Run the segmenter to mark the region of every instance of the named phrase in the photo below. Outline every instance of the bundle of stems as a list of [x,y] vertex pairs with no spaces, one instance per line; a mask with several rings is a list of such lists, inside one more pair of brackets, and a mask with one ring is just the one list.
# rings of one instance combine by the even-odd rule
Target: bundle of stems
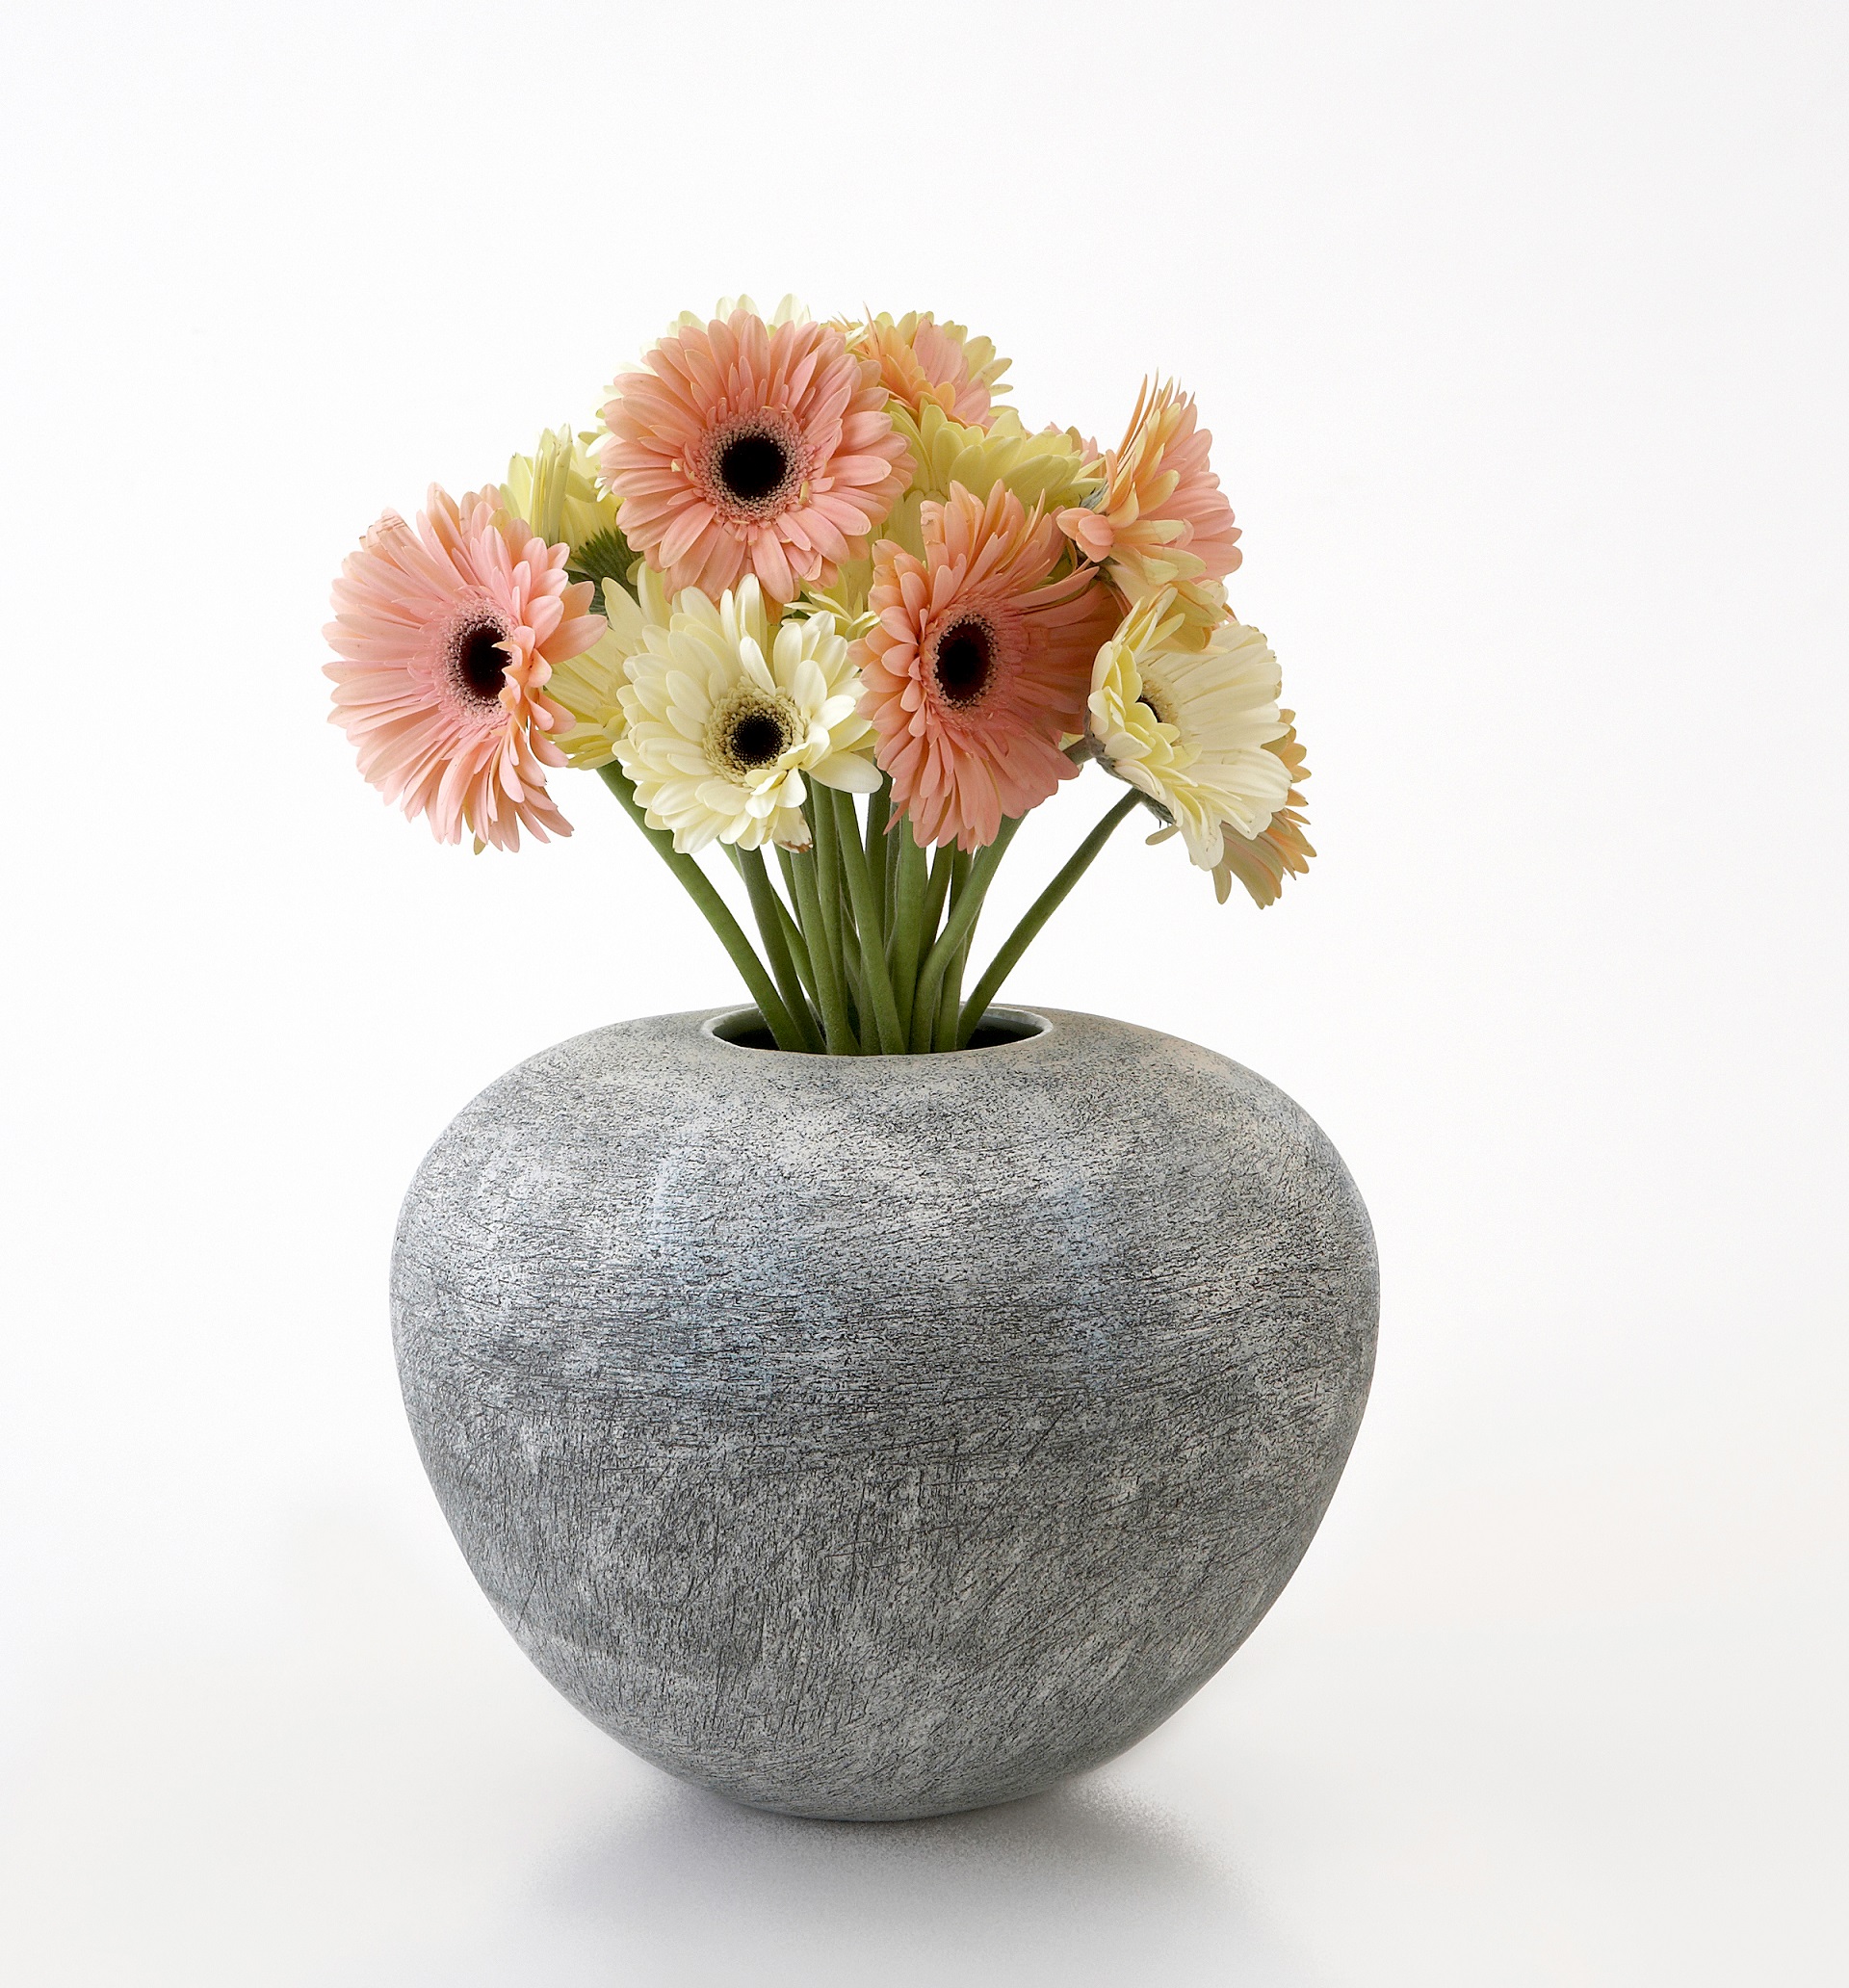
[[892,819],[890,779],[866,798],[864,816],[853,796],[811,782],[803,809],[813,838],[807,850],[775,850],[780,877],[773,877],[762,850],[726,848],[746,890],[763,951],[761,955],[695,857],[676,851],[669,832],[649,826],[632,783],[612,762],[601,775],[688,892],[732,958],[779,1050],[836,1055],[919,1054],[966,1048],[1012,968],[1140,797],[1129,787],[1028,909],[966,997],[963,981],[982,903],[1020,821],[1005,818],[995,840],[972,855],[948,846],[929,851],[916,844],[908,823]]

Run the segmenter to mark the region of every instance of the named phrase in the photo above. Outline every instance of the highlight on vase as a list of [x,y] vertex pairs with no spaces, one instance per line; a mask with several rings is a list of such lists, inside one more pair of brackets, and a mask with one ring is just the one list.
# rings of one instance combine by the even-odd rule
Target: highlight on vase
[[[1262,909],[1308,869],[1303,750],[1270,645],[1228,603],[1240,538],[1192,397],[1166,379],[1142,381],[1118,446],[1102,449],[1075,429],[1031,431],[999,399],[1008,366],[990,340],[925,310],[819,322],[790,298],[767,316],[744,297],[680,318],[605,390],[594,428],[548,430],[502,479],[457,500],[433,484],[414,528],[387,510],[343,564],[327,630],[334,709],[367,780],[444,840],[507,850],[571,830],[552,783],[574,769],[599,774],[726,947],[777,1049],[833,1055],[924,1054],[967,1048],[1007,976],[1119,825],[1140,806],[1228,901],[1235,878]],[[983,902],[1023,817],[1090,769],[1122,790],[966,988]],[[752,931],[701,858],[715,850],[737,875]]]

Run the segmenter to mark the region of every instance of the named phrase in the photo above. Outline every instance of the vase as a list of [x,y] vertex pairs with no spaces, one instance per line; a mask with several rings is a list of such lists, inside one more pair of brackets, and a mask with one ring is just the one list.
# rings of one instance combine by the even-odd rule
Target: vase
[[1367,1213],[1334,1146],[1289,1097],[1228,1058],[1150,1030],[1081,1013],[996,1009],[968,1051],[915,1057],[830,1058],[775,1052],[751,1010],[680,1014],[604,1027],[545,1051],[489,1086],[440,1137],[408,1190],[394,1248],[393,1326],[404,1399],[426,1469],[466,1560],[503,1621],[544,1676],[607,1733],[665,1770],[750,1805],[805,1816],[871,1819],[924,1817],[1019,1798],[1122,1751],[1169,1716],[1238,1648],[1292,1574],[1329,1503],[1363,1413],[1375,1351],[1378,1276]]

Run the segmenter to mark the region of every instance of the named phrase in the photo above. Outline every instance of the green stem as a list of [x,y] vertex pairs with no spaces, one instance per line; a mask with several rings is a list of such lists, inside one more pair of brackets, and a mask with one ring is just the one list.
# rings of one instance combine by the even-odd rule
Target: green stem
[[940,1000],[947,974],[953,960],[966,947],[983,897],[1008,845],[1020,824],[1020,818],[1004,818],[995,841],[978,851],[956,891],[948,919],[920,971],[910,1039],[915,1053],[933,1047]]
[[879,789],[868,797],[864,849],[868,861],[877,929],[884,949],[891,911],[889,884],[888,843],[886,832],[890,818],[891,780],[887,776]]
[[950,844],[937,849],[933,856],[921,927],[921,955],[927,955],[928,944],[935,942],[959,853]]
[[[978,900],[968,929],[947,968],[939,1001],[933,1047],[941,1053],[958,1047],[956,1037],[961,1009],[961,988],[982,906],[982,901]],[[951,902],[953,909],[962,891],[967,888],[972,860],[959,852],[952,874]]]
[[889,831],[889,839],[899,844],[894,893],[895,911],[892,966],[895,1001],[901,1033],[909,1041],[920,955],[923,949],[924,928],[924,913],[928,893],[926,853],[914,838],[908,824],[902,823]]
[[769,965],[788,1011],[809,1053],[821,1054],[824,1037],[813,1018],[783,927],[788,915],[772,884],[761,850],[734,850],[748,894]]
[[798,903],[791,852],[779,843],[776,852],[783,879],[788,904],[780,897],[778,904],[787,943],[803,988],[819,1015],[820,1006],[814,967],[798,917],[793,916],[788,906]]
[[770,977],[743,930],[700,865],[690,856],[675,850],[670,832],[650,827],[632,783],[613,761],[599,770],[605,782],[682,884],[731,956],[780,1050],[800,1050],[803,1042]]
[[963,1007],[955,1046],[966,1048],[982,1017],[1010,972],[1141,797],[1135,789],[1129,789],[1102,819],[1027,911],[990,963]]
[[866,849],[861,843],[851,797],[838,792],[831,797],[837,811],[839,850],[845,862],[850,898],[860,939],[861,976],[882,1054],[901,1054],[906,1046],[898,1028],[897,1008],[886,962],[883,935]]
[[859,1054],[871,1055],[879,1053],[874,1023],[866,992],[860,954],[857,942],[849,942],[844,955],[843,966],[849,1020],[860,1047]]
[[946,970],[939,997],[932,1046],[937,1052],[948,1052],[960,1046],[957,1039],[962,977],[969,951],[968,940],[954,955]]
[[[832,792],[811,782],[806,801],[813,835],[821,946],[831,955],[834,977],[845,995],[848,987],[846,921],[842,901],[841,862]],[[858,1036],[850,1025],[848,1033]]]
[[813,850],[795,854],[791,863],[793,886],[802,926],[815,937],[810,953],[828,1053],[832,1055],[858,1055],[860,1047],[849,1020],[838,955],[826,938],[820,885],[818,857]]

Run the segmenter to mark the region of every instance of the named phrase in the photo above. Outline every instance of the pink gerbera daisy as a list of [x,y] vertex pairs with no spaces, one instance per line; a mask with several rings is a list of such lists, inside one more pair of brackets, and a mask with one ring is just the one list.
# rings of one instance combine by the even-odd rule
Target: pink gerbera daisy
[[1176,583],[1222,581],[1238,566],[1241,557],[1233,510],[1208,461],[1211,432],[1198,428],[1195,403],[1171,381],[1154,387],[1145,380],[1121,445],[1106,457],[1106,486],[1094,508],[1076,507],[1058,512],[1057,525],[1094,561],[1111,560],[1128,569],[1127,578],[1149,589]]
[[1083,732],[1093,657],[1121,614],[1121,605],[1093,567],[1049,581],[1065,549],[1057,530],[1037,506],[1030,515],[1004,484],[996,484],[985,504],[953,482],[947,502],[922,505],[923,561],[887,540],[877,546],[870,604],[878,619],[858,647],[866,689],[861,708],[878,733],[877,761],[893,777],[893,800],[910,816],[917,842],[974,850],[994,841],[1003,817],[1018,817],[1046,798],[1078,770],[1060,749],[1060,738]]
[[396,512],[386,511],[345,562],[332,593],[336,618],[324,632],[340,660],[324,667],[335,685],[332,718],[357,748],[360,772],[411,819],[425,815],[439,841],[456,842],[466,825],[477,844],[517,850],[521,824],[540,839],[572,832],[546,790],[543,766],[566,763],[546,734],[571,725],[570,715],[543,693],[553,667],[591,647],[607,626],[590,609],[593,586],[567,582],[565,544],[549,546],[505,510],[495,486],[456,501],[433,484],[415,532]]
[[786,604],[806,585],[830,585],[841,561],[865,557],[869,536],[905,487],[911,469],[903,441],[894,432],[876,364],[850,356],[839,328],[814,322],[767,324],[742,307],[722,320],[674,329],[645,355],[644,369],[620,376],[602,413],[609,432],[600,452],[605,480],[620,501],[624,536],[664,575],[670,593],[693,586],[714,599],[754,571],[766,595]]

